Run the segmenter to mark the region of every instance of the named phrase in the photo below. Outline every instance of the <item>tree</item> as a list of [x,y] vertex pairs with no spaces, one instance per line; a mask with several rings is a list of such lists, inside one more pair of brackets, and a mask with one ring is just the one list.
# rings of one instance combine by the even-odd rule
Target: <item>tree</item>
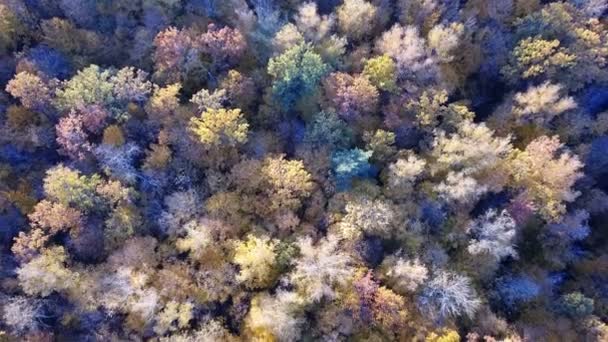
[[21,72],[16,74],[13,79],[9,81],[6,87],[6,91],[16,98],[20,99],[22,105],[26,108],[36,111],[46,112],[51,109],[52,99],[52,90],[50,86],[37,75],[26,72]]
[[488,187],[479,183],[476,179],[461,172],[455,172],[449,171],[444,181],[435,187],[435,191],[444,199],[448,201],[453,201],[459,204],[467,205],[476,203],[479,198],[488,191]]
[[338,244],[339,242],[335,236],[330,236],[313,245],[312,239],[308,237],[299,239],[297,243],[300,250],[300,257],[295,260],[295,266],[293,270],[289,275],[290,282],[294,284],[305,300],[313,302],[318,302],[324,298],[332,298],[336,296],[335,289],[336,286],[345,285],[348,279],[353,273],[353,261],[349,255],[339,250]]
[[381,90],[391,92],[395,91],[397,87],[396,81],[397,77],[397,67],[392,58],[385,54],[367,60],[362,74],[367,77],[374,86]]
[[49,295],[54,291],[60,291],[65,290],[74,285],[77,275],[73,273],[65,267],[66,255],[63,247],[55,247],[41,251],[43,253],[36,257],[18,269],[17,274],[20,284],[24,292],[30,295],[39,295],[45,297]]
[[279,290],[274,297],[265,292],[259,294],[254,297],[251,302],[251,308],[245,320],[245,334],[253,340],[286,341],[296,341],[301,335],[301,330],[305,322],[305,318],[301,312],[302,299],[296,293]]
[[160,170],[165,168],[171,162],[172,158],[172,151],[168,144],[168,136],[166,131],[160,131],[158,138],[158,144],[151,144],[146,152],[146,158],[144,162],[143,168],[147,170]]
[[377,90],[366,77],[359,76],[353,77],[345,73],[337,72],[329,75],[323,82],[326,97],[331,107],[333,107],[340,117],[348,121],[356,121],[366,114],[373,114],[377,108],[379,94]]
[[38,255],[43,248],[44,248],[50,237],[44,230],[39,228],[31,230],[28,233],[20,232],[18,236],[14,238],[14,242],[11,248],[12,252],[20,262],[28,262]]
[[243,283],[249,288],[264,288],[270,286],[274,280],[276,275],[276,268],[277,256],[275,252],[277,245],[277,241],[269,238],[265,236],[257,237],[253,235],[249,235],[246,240],[238,242],[235,248],[233,261],[239,266],[240,271],[237,276],[237,280]]
[[116,100],[123,103],[136,102],[134,103],[142,104],[146,102],[152,90],[152,83],[148,79],[148,73],[142,70],[136,69],[133,67],[125,67],[115,72],[117,73],[110,78],[110,81],[113,85],[113,92]]
[[215,228],[216,223],[208,220],[203,220],[199,222],[192,220],[184,225],[182,229],[185,231],[185,236],[176,240],[176,248],[181,252],[188,252],[190,257],[195,260],[200,260],[206,253],[209,248],[215,243],[212,229]]
[[566,211],[563,202],[571,202],[580,194],[572,188],[577,180],[583,176],[580,170],[583,166],[578,157],[564,150],[564,146],[559,140],[557,136],[552,137],[542,136],[533,141],[522,151],[518,150],[514,152],[509,164],[510,173],[515,186],[525,189],[528,196],[538,208],[541,215],[546,219],[552,221],[556,220]]
[[389,255],[382,263],[381,268],[389,286],[400,293],[405,294],[414,292],[425,283],[429,276],[427,267],[417,259],[408,259],[395,255]]
[[482,172],[491,172],[511,152],[510,137],[503,138],[494,136],[494,132],[483,123],[477,124],[470,121],[464,121],[457,126],[458,132],[448,137],[444,132],[440,131],[433,143],[433,149],[431,153],[436,160],[435,166],[440,170],[449,170],[461,172],[465,175],[475,175]]
[[425,338],[425,342],[457,342],[461,341],[460,336],[457,331],[450,329],[442,329],[444,330],[440,331],[441,335],[436,334],[438,333],[433,332],[430,334]]
[[27,298],[27,297],[16,296],[6,300],[3,304],[2,315],[3,321],[19,335],[28,331],[37,331],[43,324],[41,321],[44,315],[43,311],[43,304],[40,300]]
[[256,86],[252,78],[235,70],[230,70],[225,78],[220,83],[220,89],[224,89],[228,102],[235,108],[240,108],[244,110],[248,109],[256,99]]
[[516,233],[516,227],[515,222],[507,212],[503,210],[499,215],[495,210],[491,209],[484,214],[470,225],[468,229],[469,233],[474,237],[469,241],[468,250],[470,254],[477,255],[482,254],[489,255],[497,261],[509,256],[516,257],[517,253],[514,246],[514,240]]
[[180,303],[172,300],[165,304],[163,310],[158,313],[154,330],[158,335],[163,335],[168,331],[175,331],[179,329],[184,329],[188,327],[190,321],[193,317],[193,312],[194,305],[188,302]]
[[272,211],[287,210],[295,210],[299,209],[304,199],[311,195],[315,185],[310,174],[306,169],[302,161],[296,160],[286,160],[283,155],[266,158],[262,164],[261,173],[264,182],[261,188],[267,199],[270,200],[269,207]]
[[98,197],[96,193],[96,188],[101,182],[100,177],[96,175],[89,176],[81,175],[79,171],[71,169],[60,164],[57,166],[48,170],[45,177],[43,187],[47,197],[66,206],[72,206],[87,211],[93,208],[98,202]]
[[336,179],[336,185],[339,190],[347,190],[351,187],[353,178],[363,178],[370,177],[373,172],[373,168],[367,160],[373,155],[373,151],[365,151],[355,148],[356,149],[337,151],[332,154],[332,169]]
[[127,143],[119,146],[114,145],[102,144],[94,149],[94,154],[99,162],[102,169],[106,174],[121,181],[132,185],[138,177],[138,172],[133,165],[135,158],[141,154],[141,150],[138,145],[132,142]]
[[373,132],[371,131],[364,132],[363,139],[366,144],[366,149],[374,152],[372,156],[373,160],[383,162],[389,159],[397,152],[395,146],[396,137],[395,133],[385,130],[379,129]]
[[540,295],[541,288],[539,284],[528,276],[524,275],[515,275],[511,276],[505,276],[496,280],[496,293],[497,299],[501,301],[509,310],[517,309],[521,305],[533,300]]
[[78,28],[69,20],[54,17],[47,20],[42,20],[40,24],[42,36],[42,40],[44,44],[69,55],[73,55],[77,57],[74,61],[78,68],[85,67],[90,59],[100,52],[103,41],[102,37],[96,32]]
[[371,34],[378,20],[377,15],[378,8],[369,2],[364,0],[345,0],[343,4],[337,9],[337,13],[338,25],[341,32],[345,34],[354,41],[358,41]]
[[168,337],[160,337],[159,341],[164,342],[172,342],[176,341],[183,342],[210,341],[217,341],[236,342],[237,338],[233,335],[230,332],[219,319],[209,319],[203,323],[199,329],[189,333],[178,334],[174,334]]
[[477,295],[476,291],[471,287],[471,283],[468,277],[447,271],[439,270],[425,285],[418,299],[418,304],[422,311],[426,313],[430,318],[442,320],[450,317],[465,316],[472,317],[480,306],[481,302]]
[[18,40],[25,32],[25,27],[21,23],[17,14],[6,4],[0,4],[0,52],[4,54],[8,50],[14,47],[18,41]]
[[328,66],[323,61],[321,57],[313,51],[310,45],[304,44],[299,44],[286,51],[282,54],[276,57],[271,58],[268,64],[268,72],[272,77],[273,81],[272,86],[272,93],[277,101],[287,108],[292,107],[299,98],[309,95],[314,91],[321,80],[328,70]]
[[158,223],[163,231],[170,235],[174,234],[180,230],[184,224],[188,222],[201,212],[201,209],[199,205],[201,200],[197,192],[193,188],[186,191],[177,191],[165,197],[164,202],[166,209],[161,214],[158,220]]
[[161,88],[155,87],[152,97],[149,100],[145,108],[147,113],[155,120],[161,123],[168,122],[171,116],[179,107],[179,98],[178,96],[181,89],[181,84],[175,83],[176,84],[171,84]]
[[240,109],[215,109],[209,108],[201,114],[200,118],[193,117],[190,121],[190,130],[197,137],[200,142],[210,148],[225,147],[235,147],[246,142],[249,125],[245,119],[243,114]]
[[391,290],[383,286],[382,287],[373,279],[371,271],[359,273],[354,280],[352,286],[352,293],[348,294],[345,300],[355,319],[364,325],[370,324],[378,327],[390,333],[404,329],[407,321],[408,313],[405,307],[405,301],[403,297],[395,293]]
[[[345,228],[345,234],[353,237],[357,236],[360,231],[370,235],[377,235],[388,239],[394,234],[399,223],[399,217],[396,209],[390,202],[378,199],[374,200],[365,197],[356,201],[348,202],[345,207],[346,214],[341,222],[341,226]],[[354,232],[350,232],[353,228],[357,230]]]
[[560,46],[560,41],[556,39],[552,40],[546,40],[539,37],[529,37],[518,42],[518,44],[513,50],[509,60],[509,64],[503,68],[503,73],[509,80],[513,82],[520,78],[523,79],[532,79],[544,75],[551,76],[557,74],[559,70],[571,68],[577,63],[576,56],[572,54],[566,49]]
[[410,195],[416,182],[422,175],[426,167],[426,161],[420,158],[413,153],[411,153],[401,158],[397,159],[394,163],[389,164],[386,173],[386,178],[385,187],[387,194],[394,198],[404,198]]
[[327,148],[330,150],[337,148],[346,148],[350,145],[352,138],[352,132],[346,122],[339,118],[337,114],[332,111],[321,111],[313,116],[312,121],[307,126],[305,134],[304,133],[303,143],[314,149],[323,148]]
[[214,110],[218,110],[222,108],[227,99],[226,95],[226,91],[224,89],[220,89],[210,92],[206,89],[202,89],[192,96],[190,102],[195,104],[199,111],[205,111],[209,109]]
[[434,63],[428,51],[425,40],[420,36],[417,28],[413,26],[403,26],[395,24],[391,29],[383,33],[381,37],[376,42],[375,50],[380,54],[389,56],[396,62],[398,74],[401,78],[418,78],[419,82],[433,77],[436,71]]
[[47,200],[43,200],[34,206],[34,211],[28,215],[32,228],[38,228],[46,230],[52,235],[56,234],[63,231],[72,231],[76,232],[83,226],[83,218],[81,214],[78,210],[68,207],[60,203],[54,203]]
[[97,104],[102,106],[110,104],[115,100],[113,92],[114,87],[110,80],[112,74],[110,70],[103,70],[98,66],[93,64],[77,72],[77,74],[69,80],[62,83],[62,87],[56,91],[56,106],[61,110],[67,110],[89,105]]
[[306,40],[316,43],[329,36],[332,29],[335,23],[335,17],[333,14],[329,15],[319,15],[317,5],[315,2],[303,2],[298,8],[297,14],[295,18],[295,24]]
[[454,58],[455,50],[462,45],[460,40],[461,40],[464,33],[464,24],[455,22],[447,26],[440,24],[433,27],[428,34],[428,44],[431,49],[433,49],[438,56],[439,60],[444,63],[451,62]]
[[539,125],[544,126],[552,120],[556,116],[566,111],[576,108],[577,104],[572,97],[566,97],[560,98],[562,86],[546,82],[538,86],[531,86],[523,93],[518,93],[514,95],[515,105],[513,112],[517,119],[524,122],[531,121]]
[[82,118],[71,112],[68,116],[61,118],[56,127],[57,142],[61,147],[60,152],[76,160],[84,160],[93,148],[92,144],[88,141],[88,135],[84,129],[84,125]]
[[244,37],[238,29],[233,29],[229,27],[224,27],[219,29],[213,24],[209,24],[206,32],[199,37],[195,44],[201,44],[201,50],[205,53],[211,56],[214,63],[219,66],[222,65],[231,65],[238,61],[245,51],[248,46]]
[[608,3],[604,0],[574,0],[574,5],[582,11],[586,15],[593,18],[597,18],[601,16],[608,8]]
[[117,125],[110,125],[104,129],[102,143],[106,145],[114,146],[118,147],[123,145],[125,142],[125,138],[122,129]]
[[585,296],[579,292],[572,292],[561,296],[558,305],[558,310],[563,313],[571,317],[576,318],[582,318],[588,316],[592,314],[594,310],[594,300]]
[[182,78],[182,69],[193,43],[193,39],[186,30],[179,30],[174,27],[169,27],[163,31],[159,32],[154,39],[153,43],[155,48],[153,58],[155,65],[155,76],[167,83],[172,83],[179,82]]
[[274,50],[278,53],[282,53],[289,49],[302,43],[304,43],[304,36],[299,32],[297,27],[293,23],[288,23],[281,28],[275,35],[272,42]]

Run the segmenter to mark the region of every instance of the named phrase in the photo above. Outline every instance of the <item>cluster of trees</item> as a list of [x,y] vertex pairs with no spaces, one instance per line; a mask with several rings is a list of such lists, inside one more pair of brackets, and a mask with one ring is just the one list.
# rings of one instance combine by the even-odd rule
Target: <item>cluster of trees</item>
[[340,0],[320,1],[266,0],[72,0],[50,1],[0,0],[0,341],[303,341],[608,341],[608,37],[607,0],[542,1],[538,0]]

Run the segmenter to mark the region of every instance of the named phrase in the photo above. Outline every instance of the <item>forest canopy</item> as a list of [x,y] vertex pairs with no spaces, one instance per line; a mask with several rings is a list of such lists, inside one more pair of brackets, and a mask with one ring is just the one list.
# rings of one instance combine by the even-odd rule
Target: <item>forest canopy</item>
[[204,341],[419,341],[429,342],[608,341],[608,0],[85,0],[0,0],[0,342],[9,341]]

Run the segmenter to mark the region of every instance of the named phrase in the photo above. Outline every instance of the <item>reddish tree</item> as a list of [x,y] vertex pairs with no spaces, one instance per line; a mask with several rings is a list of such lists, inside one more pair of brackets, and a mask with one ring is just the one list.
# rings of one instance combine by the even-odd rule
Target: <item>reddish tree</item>
[[326,98],[329,103],[343,119],[350,121],[359,119],[363,115],[372,113],[376,110],[379,95],[377,90],[366,77],[360,76],[352,76],[348,74],[340,72],[336,72],[331,74],[324,82],[324,87]]

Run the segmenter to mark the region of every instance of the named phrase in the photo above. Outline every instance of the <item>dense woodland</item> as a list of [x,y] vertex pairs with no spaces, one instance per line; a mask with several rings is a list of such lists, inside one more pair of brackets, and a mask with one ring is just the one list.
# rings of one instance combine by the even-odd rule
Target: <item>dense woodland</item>
[[608,341],[608,55],[608,0],[317,0],[0,0],[0,341],[204,341],[424,341],[429,342]]

